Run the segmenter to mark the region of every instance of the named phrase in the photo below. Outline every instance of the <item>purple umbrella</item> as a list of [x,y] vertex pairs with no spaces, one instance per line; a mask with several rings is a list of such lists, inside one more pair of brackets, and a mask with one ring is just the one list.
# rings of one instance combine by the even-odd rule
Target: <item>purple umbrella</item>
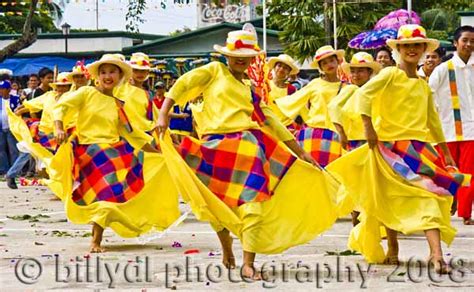
[[367,36],[368,32],[363,32],[359,34],[352,39],[350,41],[348,44],[349,47],[356,49],[360,49],[360,46],[365,37]]
[[364,50],[371,49],[376,49],[385,46],[388,39],[395,39],[397,36],[397,30],[393,29],[381,29],[379,30],[375,30],[369,31],[364,39],[361,43],[359,48]]
[[409,14],[407,10],[403,9],[398,9],[400,10],[393,11],[379,20],[375,25],[374,30],[387,29],[387,28],[392,29],[398,30],[402,25],[409,24],[420,24],[421,20],[417,14],[413,10],[411,13],[411,22],[409,22]]

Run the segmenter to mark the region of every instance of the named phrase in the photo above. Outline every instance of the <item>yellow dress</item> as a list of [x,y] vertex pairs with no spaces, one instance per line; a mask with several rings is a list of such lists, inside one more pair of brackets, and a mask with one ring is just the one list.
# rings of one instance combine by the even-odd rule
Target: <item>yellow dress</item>
[[[53,156],[53,152],[44,147],[36,140],[28,126],[22,118],[9,111],[9,121],[11,130],[18,142],[22,142],[22,145],[27,148],[34,157],[41,160],[45,165],[47,171],[51,170],[48,166]],[[41,134],[50,136],[54,134],[54,130],[53,109],[57,101],[57,92],[53,91],[49,91],[44,94],[36,98],[29,100],[23,102],[24,107],[28,109],[31,113],[34,113],[42,111],[42,116],[39,122],[38,129]],[[65,128],[69,129],[73,127],[75,123],[75,117],[70,115],[65,121]]]
[[[104,228],[110,227],[119,235],[123,237],[134,237],[154,229],[163,230],[173,223],[179,216],[177,191],[170,176],[162,155],[154,153],[148,153],[138,150],[151,141],[151,137],[140,131],[136,130],[129,132],[119,120],[118,106],[114,98],[103,94],[93,87],[87,86],[65,96],[56,103],[53,113],[55,120],[63,120],[68,115],[77,114],[76,137],[70,137],[69,142],[61,145],[51,162],[51,168],[54,172],[50,186],[63,200],[68,218],[72,222],[78,224],[86,224],[94,222]],[[131,144],[134,157],[139,157],[141,161],[142,177],[143,185],[133,197],[117,200],[103,199],[99,196],[108,196],[112,193],[96,194],[94,187],[98,184],[88,180],[76,180],[73,172],[76,168],[75,159],[79,159],[74,149],[82,147],[88,151],[94,147],[105,149],[92,158],[96,166],[91,170],[96,171],[101,164],[110,161],[116,161],[120,165],[120,156],[115,156],[112,146],[123,143],[122,138]],[[119,181],[129,177],[129,173],[119,167],[112,173]],[[115,185],[107,185],[107,176],[95,175],[101,185],[106,184],[104,189],[113,189]],[[76,191],[89,183],[93,187],[87,188],[80,201],[75,197]],[[101,159],[96,161],[102,154],[108,154],[109,160],[105,161]],[[125,166],[130,163],[124,162]]]
[[[307,85],[292,95],[278,99],[275,101],[281,112],[291,119],[295,119],[298,115],[302,116],[308,126],[313,128],[328,129],[335,131],[335,128],[331,121],[328,111],[328,105],[332,99],[336,96],[341,88],[341,82],[329,82],[319,78],[313,80]],[[309,105],[309,112],[308,109],[308,103]]]
[[125,110],[129,113],[129,117],[131,122],[137,129],[148,133],[153,130],[156,126],[156,122],[158,118],[158,110],[154,104],[152,104],[153,119],[147,118],[147,111],[149,106],[150,100],[147,91],[132,85],[128,82],[126,82],[114,89],[114,95],[125,102]]
[[[449,245],[454,238],[456,232],[450,222],[450,208],[453,196],[441,196],[410,183],[395,172],[389,165],[379,149],[370,150],[367,144],[330,163],[327,169],[340,180],[350,193],[355,204],[362,207],[361,223],[352,230],[348,243],[349,247],[362,253],[369,263],[381,263],[385,256],[381,245],[380,226],[384,225],[391,229],[408,234],[430,229],[440,229],[441,239]],[[380,141],[392,142],[397,141],[415,140],[423,142],[443,142],[444,138],[429,87],[424,80],[408,78],[404,72],[396,67],[390,67],[384,69],[375,77],[358,90],[359,100],[357,106],[359,114],[371,116]]]
[[[277,186],[271,199],[260,202],[250,202],[231,208],[213,194],[188,165],[183,163],[183,159],[167,140],[161,142],[163,152],[172,176],[186,201],[190,202],[194,212],[209,220],[215,230],[219,231],[225,228],[231,231],[241,239],[244,250],[259,253],[279,253],[293,246],[307,242],[325,230],[331,227],[336,218],[334,195],[339,185],[326,173],[300,160],[296,160],[283,177]],[[203,100],[199,107],[200,111],[196,120],[200,136],[219,134],[225,135],[255,130],[261,130],[270,133],[280,141],[286,141],[294,139],[292,135],[273,114],[270,108],[262,102],[260,106],[266,118],[263,128],[251,118],[254,110],[250,88],[234,78],[226,66],[217,61],[184,74],[176,83],[168,94],[179,106],[202,94]],[[192,138],[186,138],[197,144],[202,142]],[[279,141],[281,147],[285,146]]]
[[279,87],[271,80],[270,83],[269,104],[270,109],[272,110],[275,115],[284,126],[288,126],[292,124],[294,121],[286,116],[279,108],[276,104],[275,102],[276,100],[289,95],[288,93],[288,89],[287,87],[283,88]]

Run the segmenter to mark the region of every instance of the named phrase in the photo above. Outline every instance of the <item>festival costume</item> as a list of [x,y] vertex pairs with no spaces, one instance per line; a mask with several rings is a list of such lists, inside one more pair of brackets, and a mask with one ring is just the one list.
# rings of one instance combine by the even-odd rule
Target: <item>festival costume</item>
[[296,92],[296,87],[288,83],[285,88],[278,87],[272,79],[269,83],[270,85],[269,100],[268,104],[270,108],[278,119],[283,125],[287,127],[291,127],[295,128],[295,121],[289,118],[283,114],[275,102],[276,100],[281,98],[292,94]]
[[[439,65],[435,69],[430,77],[429,81],[438,109],[439,116],[442,124],[448,146],[455,162],[461,172],[474,175],[474,53],[470,58],[466,64],[455,52],[452,59]],[[457,193],[458,209],[458,216],[467,219],[471,218],[472,214],[472,206],[474,198],[474,187],[471,183],[471,186],[463,188]]]
[[349,247],[362,253],[368,262],[381,263],[385,256],[381,245],[380,226],[384,225],[389,228],[407,234],[430,229],[440,229],[441,239],[449,245],[454,238],[456,232],[450,222],[450,209],[452,198],[462,184],[466,182],[462,175],[448,172],[441,159],[430,143],[444,142],[444,137],[434,104],[430,89],[425,81],[419,78],[408,78],[405,72],[396,67],[387,67],[357,91],[359,96],[358,112],[371,117],[380,142],[376,148],[371,150],[365,145],[347,154],[330,164],[327,169],[340,179],[351,195],[355,204],[361,206],[363,211],[359,218],[361,222],[352,230],[349,240]]
[[[234,78],[226,66],[218,62],[214,62],[193,70],[180,77],[169,93],[169,97],[175,101],[178,105],[182,105],[202,94],[203,100],[199,105],[199,112],[194,112],[198,130],[201,140],[186,136],[178,149],[180,157],[168,142],[162,148],[172,174],[181,188],[180,193],[190,201],[195,213],[205,211],[218,219],[209,220],[216,231],[220,231],[225,228],[237,235],[241,239],[244,251],[260,253],[279,253],[291,247],[308,241],[331,226],[336,218],[334,203],[331,197],[338,184],[325,173],[294,157],[281,142],[295,139],[292,135],[278,120],[267,106],[256,95],[252,94],[250,87]],[[208,203],[198,208],[191,198],[198,192]],[[181,164],[183,158],[188,166]],[[294,192],[298,185],[300,191]]]

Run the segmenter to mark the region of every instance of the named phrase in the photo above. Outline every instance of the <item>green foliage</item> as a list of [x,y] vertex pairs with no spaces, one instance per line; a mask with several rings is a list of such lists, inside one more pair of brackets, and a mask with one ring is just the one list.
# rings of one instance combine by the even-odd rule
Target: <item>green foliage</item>
[[145,22],[145,21],[142,16],[146,8],[146,0],[130,0],[128,3],[128,11],[126,15],[126,30],[131,32],[138,33],[139,31],[139,24],[141,24]]
[[[5,15],[0,16],[0,31],[3,33],[22,33],[24,23],[25,23],[28,12],[28,5],[22,5],[18,4],[14,5],[8,4],[0,6],[0,12],[4,13]],[[53,3],[44,3],[39,5],[32,20],[32,28],[36,30],[40,29],[43,32],[55,32],[59,31],[54,24],[54,20],[62,18],[62,11],[59,6]],[[12,2],[19,3],[18,1],[6,1],[3,3],[8,3]]]

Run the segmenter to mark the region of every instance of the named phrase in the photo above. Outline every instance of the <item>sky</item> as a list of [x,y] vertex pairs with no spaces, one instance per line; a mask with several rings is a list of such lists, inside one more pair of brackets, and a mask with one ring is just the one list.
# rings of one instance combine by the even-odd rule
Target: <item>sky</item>
[[[181,4],[176,4],[173,2],[188,2],[186,1],[162,0],[147,0],[147,8],[143,16],[145,23],[139,25],[139,29],[141,33],[145,33],[166,35],[178,29],[182,29],[186,27],[193,29],[197,28],[197,15],[196,0],[191,0],[191,5]],[[64,6],[63,19],[58,25],[59,26],[66,21],[74,29],[96,29],[96,0],[55,0],[55,2]],[[126,31],[126,25],[125,16],[128,10],[127,7],[128,0],[97,0],[98,4],[99,17],[98,26],[99,29],[107,29],[110,31]]]

